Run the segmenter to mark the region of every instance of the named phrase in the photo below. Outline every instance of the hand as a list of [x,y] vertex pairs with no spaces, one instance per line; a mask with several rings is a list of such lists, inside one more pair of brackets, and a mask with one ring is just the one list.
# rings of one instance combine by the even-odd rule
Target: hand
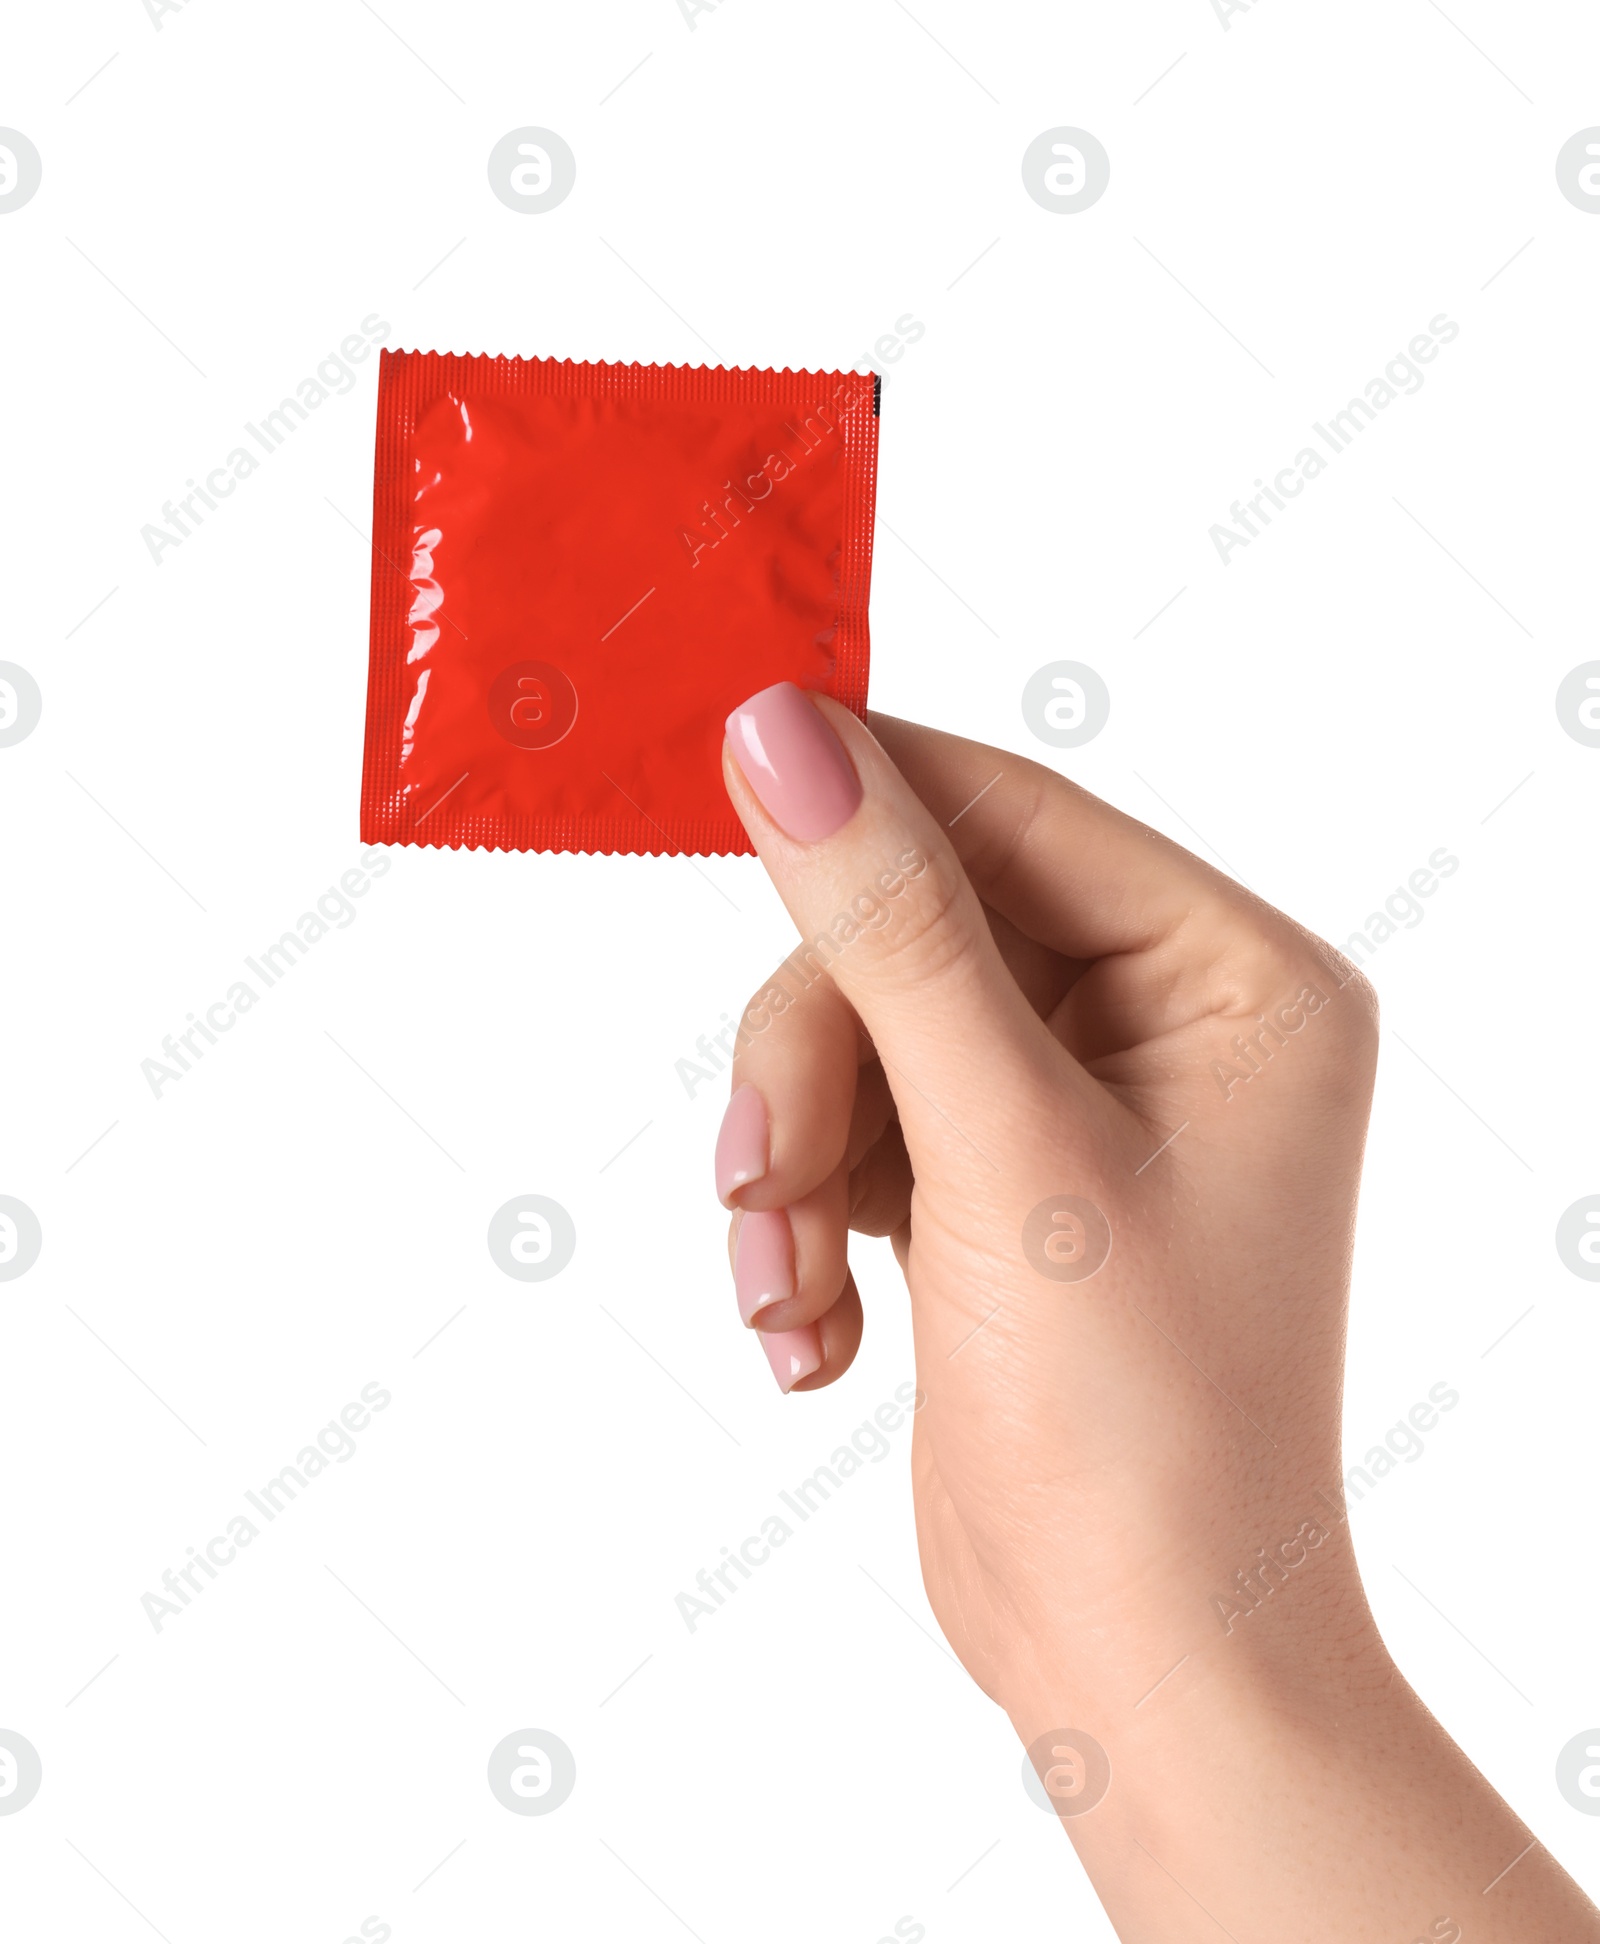
[[[800,1390],[836,1381],[855,1354],[862,1318],[846,1265],[846,1228],[891,1236],[910,1289],[920,1390],[913,1462],[919,1536],[929,1597],[952,1646],[979,1683],[1001,1700],[1030,1683],[1036,1642],[1078,1657],[1088,1642],[1140,1693],[1153,1675],[1127,1619],[1186,1580],[1222,1593],[1256,1552],[1335,1512],[1318,1494],[1337,1487],[1342,1320],[1359,1162],[1376,1052],[1371,989],[1332,952],[1202,862],[1036,765],[915,726],[877,718],[877,742],[843,709],[784,688],[735,715],[726,771],[731,796],[800,931],[822,976],[776,975],[793,1004],[757,995],[741,1038],[721,1159],[741,1299]],[[794,809],[794,780],[818,769],[830,793]]]
[[[1351,1913],[1401,1944],[1454,1900],[1478,1937],[1600,1936],[1581,1894],[1544,1859],[1495,1894],[1503,1931],[1485,1929],[1482,1861],[1529,1838],[1399,1682],[1372,1625],[1349,1544],[1340,1489],[1341,1361],[1358,1178],[1376,1057],[1376,1005],[1369,984],[1332,949],[1204,863],[1037,764],[885,717],[863,724],[834,702],[785,686],[759,694],[729,718],[724,774],[732,800],[803,941],[745,1012],[717,1160],[740,1302],[785,1390],[814,1390],[843,1376],[861,1339],[862,1309],[847,1264],[847,1230],[890,1236],[910,1293],[919,1392],[911,1463],[927,1597],[955,1653],[1030,1742],[1067,1729],[1103,1744],[1117,1783],[1095,1817],[1061,1810],[1124,1937],[1216,1937],[1194,1900],[1230,1849],[1248,1854],[1250,1935],[1298,1934],[1330,1908],[1325,1881],[1310,1900],[1288,1833],[1309,1810],[1354,1840],[1386,1792],[1338,1773],[1371,1736],[1393,1778],[1424,1779],[1440,1812],[1443,1883],[1412,1884],[1413,1856]],[[1209,1785],[1219,1763],[1268,1792],[1238,1828]],[[1134,1829],[1160,1832],[1159,1869]]]

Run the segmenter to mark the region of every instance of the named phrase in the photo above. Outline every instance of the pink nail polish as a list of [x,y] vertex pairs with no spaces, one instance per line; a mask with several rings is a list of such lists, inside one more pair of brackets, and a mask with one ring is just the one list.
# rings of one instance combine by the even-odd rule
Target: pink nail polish
[[819,1329],[813,1324],[782,1332],[757,1332],[780,1389],[787,1394],[796,1383],[818,1370],[823,1362]]
[[735,1246],[734,1281],[740,1316],[748,1327],[764,1309],[795,1296],[797,1285],[793,1230],[786,1210],[747,1211],[740,1221]]
[[768,1170],[770,1139],[768,1111],[763,1097],[755,1087],[746,1083],[734,1092],[724,1113],[715,1149],[715,1172],[718,1197],[726,1206],[737,1189],[761,1178]]
[[833,835],[852,816],[862,800],[863,790],[842,744],[813,702],[795,685],[782,682],[751,697],[728,716],[725,730],[736,761],[766,811],[786,834],[801,842],[815,842]]

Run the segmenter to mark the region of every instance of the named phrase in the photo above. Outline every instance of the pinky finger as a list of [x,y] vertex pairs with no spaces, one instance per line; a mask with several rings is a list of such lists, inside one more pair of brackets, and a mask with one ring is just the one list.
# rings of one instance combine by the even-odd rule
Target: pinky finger
[[848,1370],[859,1348],[863,1327],[862,1307],[853,1276],[847,1276],[843,1292],[818,1321],[791,1330],[770,1332],[755,1329],[781,1391],[812,1391],[829,1385]]

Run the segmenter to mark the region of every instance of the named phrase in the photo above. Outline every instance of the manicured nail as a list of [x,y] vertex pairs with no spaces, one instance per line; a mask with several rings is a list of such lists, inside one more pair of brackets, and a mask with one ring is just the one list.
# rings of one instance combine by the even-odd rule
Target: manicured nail
[[787,1210],[747,1211],[741,1216],[736,1238],[734,1272],[735,1290],[741,1318],[748,1327],[762,1311],[795,1295],[797,1286],[793,1231]]
[[781,1391],[787,1394],[795,1384],[819,1369],[823,1360],[819,1329],[813,1324],[782,1332],[757,1332]]
[[715,1168],[717,1195],[724,1205],[731,1205],[730,1198],[738,1188],[760,1179],[769,1167],[770,1136],[768,1111],[763,1097],[753,1085],[744,1084],[734,1092],[725,1111],[716,1143]]
[[767,813],[791,839],[812,843],[833,835],[852,816],[862,800],[862,787],[842,744],[815,705],[792,683],[780,683],[753,696],[727,717],[726,734],[738,764]]

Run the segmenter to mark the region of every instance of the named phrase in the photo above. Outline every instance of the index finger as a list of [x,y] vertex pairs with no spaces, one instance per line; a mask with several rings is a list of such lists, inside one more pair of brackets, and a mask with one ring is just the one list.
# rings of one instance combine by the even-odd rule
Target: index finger
[[924,726],[872,712],[868,724],[901,773],[943,828],[981,899],[1029,936],[1071,960],[1091,961],[1118,954],[1151,952],[1183,929],[1196,945],[1196,957],[1276,923],[1290,923],[1241,885],[1152,828],[1125,814],[1041,763]]

